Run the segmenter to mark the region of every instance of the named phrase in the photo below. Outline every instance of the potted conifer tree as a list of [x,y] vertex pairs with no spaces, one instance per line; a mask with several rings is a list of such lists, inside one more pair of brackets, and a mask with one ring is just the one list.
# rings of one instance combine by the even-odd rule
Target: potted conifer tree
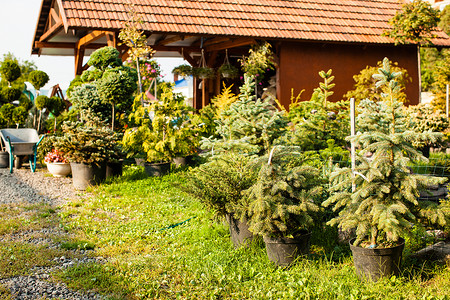
[[248,210],[250,231],[263,236],[266,245],[266,249],[269,259],[281,266],[289,266],[298,255],[309,254],[310,238],[309,228],[313,225],[315,215],[319,210],[319,201],[322,191],[319,169],[312,164],[311,158],[308,154],[302,153],[298,147],[275,146],[270,153],[256,159],[254,166],[258,167],[259,171],[256,183],[243,193],[249,200]]
[[340,214],[328,223],[337,224],[344,230],[356,230],[356,238],[349,240],[358,277],[375,281],[383,276],[398,275],[405,236],[413,224],[418,224],[424,219],[442,224],[446,222],[444,211],[439,209],[435,203],[417,200],[420,191],[429,181],[442,182],[444,179],[411,174],[408,163],[427,159],[411,144],[420,136],[422,140],[436,141],[439,133],[407,131],[407,117],[398,98],[400,88],[397,79],[402,72],[392,72],[389,61],[386,57],[378,74],[374,75],[377,87],[382,87],[381,101],[364,100],[360,102],[357,123],[359,134],[348,138],[360,146],[354,170],[347,168],[338,169],[330,177],[331,195],[323,204],[327,206],[334,205],[334,210]]

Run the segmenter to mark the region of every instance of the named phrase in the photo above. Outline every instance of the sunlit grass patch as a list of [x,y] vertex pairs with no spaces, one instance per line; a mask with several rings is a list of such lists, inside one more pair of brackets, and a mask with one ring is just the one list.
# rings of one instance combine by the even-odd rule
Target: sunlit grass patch
[[0,242],[0,277],[4,278],[22,275],[27,275],[32,268],[36,266],[45,267],[51,266],[56,263],[52,260],[56,257],[59,257],[63,255],[68,256],[66,252],[56,249],[51,249],[44,246],[15,242]]

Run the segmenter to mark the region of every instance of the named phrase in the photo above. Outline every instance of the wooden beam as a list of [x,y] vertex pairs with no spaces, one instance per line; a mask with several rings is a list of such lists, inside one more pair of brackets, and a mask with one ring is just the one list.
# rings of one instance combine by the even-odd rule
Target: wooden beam
[[60,17],[54,8],[51,8],[50,10],[50,14],[53,19],[54,19],[55,23],[59,23],[57,22],[62,21]]
[[186,61],[188,61],[191,65],[192,66],[196,67],[198,63],[196,60],[192,58],[189,52],[185,51],[180,51],[180,53]]
[[201,49],[197,47],[183,46],[158,46],[152,45],[151,48],[156,51],[178,52],[180,53],[183,52],[189,52],[187,53],[196,52],[201,52]]
[[239,39],[212,45],[205,48],[206,52],[216,51],[233,48],[236,47],[245,46],[249,45],[256,44],[256,40],[251,38],[239,38]]
[[62,20],[59,20],[58,22],[51,27],[40,37],[39,41],[42,42],[43,42],[49,39],[59,32],[58,31],[63,27],[63,25]]
[[185,38],[189,38],[189,36],[186,37],[182,35],[178,35],[173,37],[164,39],[165,40],[158,41],[158,43],[155,43],[155,45],[160,46],[160,45],[162,46],[170,44],[175,42],[184,40]]
[[[76,45],[75,43],[67,42],[38,42],[38,41],[34,43],[34,47],[42,49],[43,48],[48,48],[67,49],[75,49]],[[83,48],[88,49],[97,49],[106,46],[105,44],[101,43],[92,43],[87,45]]]
[[220,38],[216,38],[209,40],[205,41],[203,44],[204,47],[215,44],[225,42],[230,41],[230,38],[226,37],[222,37]]
[[207,60],[207,66],[213,68],[215,65],[216,60],[218,52],[219,51],[214,51],[212,52],[211,52]]
[[107,41],[107,45],[112,47],[117,48],[117,41],[115,33],[111,32],[107,34],[106,35]]
[[86,50],[82,47],[75,49],[75,76],[77,75],[81,75],[81,74],[83,70],[83,60],[85,51]]
[[77,49],[79,48],[87,45],[93,42],[106,35],[108,33],[105,31],[97,31],[97,30],[90,33],[79,39],[80,40],[76,43],[76,47]]

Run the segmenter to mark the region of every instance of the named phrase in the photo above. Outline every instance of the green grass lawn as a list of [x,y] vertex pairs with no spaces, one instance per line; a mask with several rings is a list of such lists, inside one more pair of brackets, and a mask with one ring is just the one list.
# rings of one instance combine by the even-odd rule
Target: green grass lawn
[[[183,182],[182,171],[160,178],[147,178],[142,169],[130,166],[122,177],[93,189],[94,196],[86,200],[74,202],[62,208],[59,214],[63,226],[76,237],[67,247],[94,249],[94,255],[109,259],[107,263],[77,266],[53,275],[56,279],[61,280],[71,287],[79,289],[93,289],[113,299],[448,299],[450,295],[450,273],[447,266],[418,262],[406,257],[403,266],[404,276],[384,279],[376,283],[365,283],[357,279],[348,248],[334,243],[334,229],[315,230],[311,256],[299,259],[291,268],[278,268],[267,259],[263,242],[257,239],[249,248],[234,249],[229,238],[228,228],[220,221],[213,220],[213,215],[205,210],[199,203],[182,192],[179,187]],[[170,226],[191,219],[175,228]],[[412,249],[406,249],[405,254],[410,253]]]

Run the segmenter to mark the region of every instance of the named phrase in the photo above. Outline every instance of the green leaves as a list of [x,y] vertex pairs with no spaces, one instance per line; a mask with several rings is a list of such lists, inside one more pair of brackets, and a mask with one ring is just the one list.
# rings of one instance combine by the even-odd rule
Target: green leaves
[[29,75],[28,80],[33,86],[36,90],[39,90],[48,83],[49,79],[49,76],[44,71],[36,70],[34,71],[32,71]]
[[383,35],[393,38],[396,44],[418,43],[419,44],[429,44],[434,36],[433,32],[437,27],[439,20],[439,12],[431,7],[430,3],[426,1],[414,0],[403,5],[402,10],[396,13],[396,15],[388,22],[392,25],[392,29],[383,33]]

